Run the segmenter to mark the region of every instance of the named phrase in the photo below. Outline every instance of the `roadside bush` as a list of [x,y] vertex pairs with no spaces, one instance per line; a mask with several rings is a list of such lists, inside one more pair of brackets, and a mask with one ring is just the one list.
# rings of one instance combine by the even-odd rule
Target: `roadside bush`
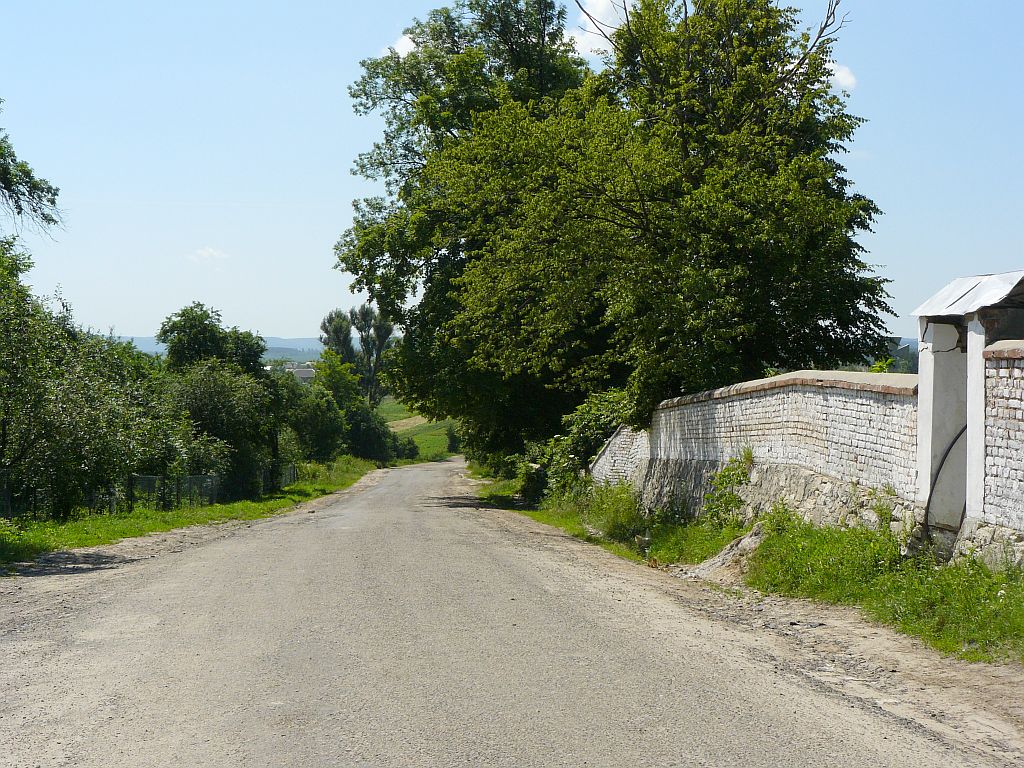
[[416,442],[412,437],[399,437],[397,441],[396,454],[398,459],[416,459],[419,455],[419,447]]
[[519,495],[527,505],[535,506],[542,501],[547,485],[547,473],[544,467],[536,463],[525,460],[520,463],[517,478],[519,485]]
[[543,462],[547,470],[549,487],[552,492],[561,492],[579,483],[581,478],[600,449],[623,422],[627,408],[627,398],[624,390],[615,389],[590,395],[585,402],[563,418],[564,434],[556,436],[549,441],[546,448],[546,456]]
[[650,526],[650,521],[642,514],[631,486],[627,484],[594,485],[586,499],[582,516],[585,523],[599,531],[605,537],[613,541],[633,544],[636,536],[643,533]]
[[347,441],[350,452],[357,457],[383,464],[387,464],[399,459],[413,459],[418,457],[419,449],[415,441],[410,437],[401,438],[394,433],[380,414],[370,408],[366,401],[360,400],[347,414],[349,423]]
[[523,454],[492,453],[477,459],[477,463],[481,466],[488,475],[503,480],[511,480],[516,479],[520,465],[524,459]]
[[380,415],[373,411],[365,401],[361,401],[347,413],[349,423],[348,442],[352,454],[358,457],[384,464],[395,460],[397,452],[397,438]]
[[289,415],[289,423],[297,437],[304,459],[324,463],[329,462],[344,449],[347,424],[331,393],[319,384],[315,383],[304,388],[303,395],[294,405]]

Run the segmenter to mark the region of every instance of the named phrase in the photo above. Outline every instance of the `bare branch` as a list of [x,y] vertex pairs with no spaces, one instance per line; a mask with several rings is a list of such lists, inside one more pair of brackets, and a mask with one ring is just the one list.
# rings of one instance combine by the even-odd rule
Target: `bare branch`
[[837,15],[841,0],[829,0],[825,15],[816,33],[807,48],[796,62],[786,71],[778,82],[778,86],[784,85],[805,68],[812,54],[824,43],[834,38],[847,25],[848,13],[837,20]]
[[[600,34],[613,49],[618,50],[615,42],[607,30],[614,30],[614,26],[599,20],[589,11],[585,7],[582,0],[575,0],[575,3],[581,12],[590,22],[597,34]],[[623,0],[624,6],[627,0]]]

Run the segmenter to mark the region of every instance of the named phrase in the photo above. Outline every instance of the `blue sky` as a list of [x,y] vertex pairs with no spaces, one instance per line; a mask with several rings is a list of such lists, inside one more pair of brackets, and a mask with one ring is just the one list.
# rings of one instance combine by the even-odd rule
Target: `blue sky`
[[[7,0],[4,11],[5,59],[0,120],[20,157],[60,188],[66,226],[48,236],[25,233],[36,263],[29,279],[40,294],[61,290],[82,323],[126,335],[152,336],[163,317],[195,299],[221,309],[227,322],[275,336],[316,336],[319,320],[331,307],[357,304],[344,275],[332,269],[332,245],[351,220],[351,200],[375,190],[349,173],[353,157],[373,141],[378,123],[353,115],[346,88],[359,74],[359,61],[397,42],[405,25],[443,0],[240,2],[178,0],[173,3],[103,0],[90,2]],[[843,0],[850,20],[835,50],[841,78],[851,89],[851,109],[869,121],[859,132],[846,161],[856,185],[886,211],[873,234],[862,239],[880,273],[892,280],[893,333],[914,335],[911,309],[957,275],[1024,268],[1022,106],[1020,29],[1024,27],[1024,4],[1003,0],[985,2]],[[822,14],[825,0],[802,1],[808,23]],[[609,0],[587,0],[598,13]]]

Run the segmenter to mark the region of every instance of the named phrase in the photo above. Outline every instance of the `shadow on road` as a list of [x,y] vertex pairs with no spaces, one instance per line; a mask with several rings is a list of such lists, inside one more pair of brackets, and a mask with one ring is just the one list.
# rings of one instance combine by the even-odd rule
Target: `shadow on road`
[[427,497],[424,501],[424,506],[439,508],[463,508],[482,509],[491,506],[483,500],[475,496],[469,495],[449,495],[447,496],[441,496]]
[[424,506],[433,507],[482,509],[505,509],[518,510],[526,507],[513,496],[499,495],[494,495],[483,498],[472,495],[455,495],[449,496],[428,497]]
[[102,552],[87,552],[62,551],[45,554],[32,564],[15,564],[12,569],[12,574],[24,577],[39,576],[84,574],[100,570],[108,570],[133,561],[133,559]]

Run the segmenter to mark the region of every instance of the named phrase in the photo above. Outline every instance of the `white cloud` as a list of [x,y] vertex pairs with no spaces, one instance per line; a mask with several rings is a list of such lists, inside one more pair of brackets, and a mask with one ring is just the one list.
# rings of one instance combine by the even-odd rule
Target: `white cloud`
[[[607,52],[609,48],[608,43],[598,29],[608,33],[623,22],[623,0],[583,0],[583,6],[586,12],[579,12],[574,29],[570,29],[570,35],[576,43],[577,48],[581,53],[586,54],[593,52]],[[600,23],[600,29],[595,22]]]
[[847,91],[851,91],[857,86],[857,80],[852,70],[848,66],[832,61],[828,66],[832,73],[831,80],[833,86],[841,90]]
[[396,51],[400,56],[404,56],[411,52],[415,49],[415,42],[407,35],[403,34],[392,44],[382,51],[382,55],[385,55],[392,50]]
[[207,246],[196,250],[186,255],[186,259],[191,262],[200,265],[211,267],[216,271],[224,271],[223,263],[229,259],[229,255],[215,248]]

